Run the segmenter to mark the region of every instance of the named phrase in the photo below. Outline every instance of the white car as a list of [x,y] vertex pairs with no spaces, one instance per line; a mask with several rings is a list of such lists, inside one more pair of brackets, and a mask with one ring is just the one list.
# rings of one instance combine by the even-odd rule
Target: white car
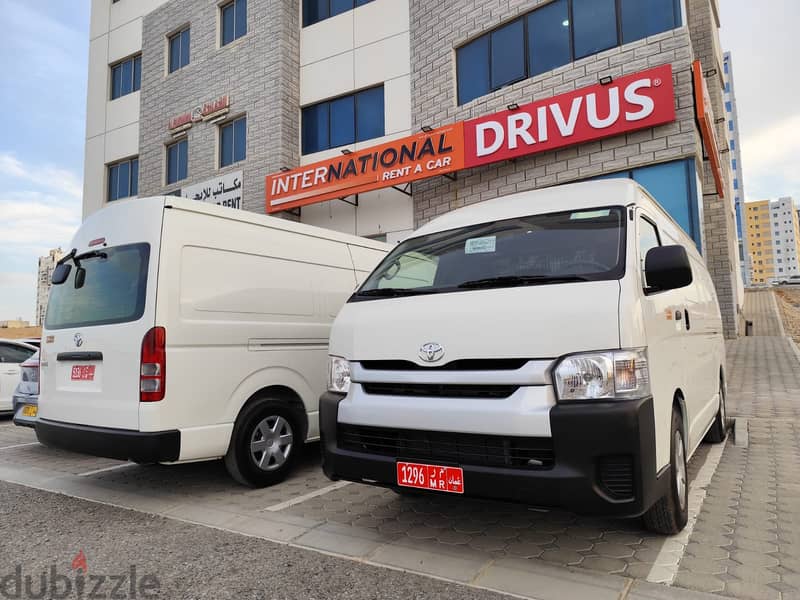
[[37,352],[37,348],[30,344],[14,340],[0,339],[0,414],[12,414],[12,396],[20,380],[20,365]]
[[629,179],[568,185],[491,200],[449,213],[423,226],[388,255],[339,313],[331,332],[329,392],[320,399],[320,415],[325,473],[330,477],[395,488],[512,500],[545,507],[562,507],[576,512],[630,517],[644,515],[646,526],[659,533],[675,533],[686,525],[688,512],[687,462],[704,438],[718,443],[725,438],[725,351],[721,316],[713,283],[696,245],[645,190]]
[[117,201],[86,219],[71,243],[72,251],[56,266],[42,337],[37,437],[46,445],[123,460],[166,463],[223,458],[233,478],[248,485],[265,486],[284,479],[304,442],[319,438],[317,400],[325,388],[329,330],[337,311],[390,247],[386,244],[280,219],[170,196]]

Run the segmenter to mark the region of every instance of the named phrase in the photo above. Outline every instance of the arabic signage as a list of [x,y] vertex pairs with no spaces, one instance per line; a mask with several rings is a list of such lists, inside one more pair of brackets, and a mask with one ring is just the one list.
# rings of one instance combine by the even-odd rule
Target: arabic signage
[[672,65],[663,65],[646,71],[618,78],[607,85],[599,84],[495,114],[449,125],[342,156],[307,165],[285,172],[269,175],[266,179],[266,212],[271,213],[373,190],[411,182],[456,171],[561,148],[672,122],[676,118]]
[[692,65],[694,88],[696,117],[711,168],[717,193],[720,198],[724,198],[724,187],[719,156],[718,144],[713,117],[713,111],[709,92],[703,74],[701,60],[695,60]]
[[242,195],[242,187],[243,171],[240,170],[217,177],[198,184],[182,188],[181,193],[183,197],[237,209],[241,209]]
[[224,95],[216,100],[204,103],[202,106],[196,106],[191,110],[175,117],[171,118],[167,128],[171,131],[187,129],[195,122],[206,121],[227,113],[230,107],[230,100],[228,95]]

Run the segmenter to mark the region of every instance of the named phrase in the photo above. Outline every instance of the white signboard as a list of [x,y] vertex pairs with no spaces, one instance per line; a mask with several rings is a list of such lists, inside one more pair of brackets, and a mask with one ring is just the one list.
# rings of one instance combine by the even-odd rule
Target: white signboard
[[236,171],[206,181],[201,183],[182,188],[181,193],[183,197],[219,205],[238,209],[242,209],[242,187],[243,171]]

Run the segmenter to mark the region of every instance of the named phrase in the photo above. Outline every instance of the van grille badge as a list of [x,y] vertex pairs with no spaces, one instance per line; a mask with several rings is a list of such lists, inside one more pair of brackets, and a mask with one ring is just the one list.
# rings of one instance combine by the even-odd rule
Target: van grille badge
[[426,362],[438,362],[444,355],[444,349],[440,344],[433,342],[423,344],[420,348],[419,357]]

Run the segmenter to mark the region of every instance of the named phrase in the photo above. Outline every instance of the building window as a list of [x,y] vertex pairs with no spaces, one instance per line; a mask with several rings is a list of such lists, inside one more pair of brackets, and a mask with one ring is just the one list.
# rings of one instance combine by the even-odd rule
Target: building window
[[682,24],[679,0],[555,0],[546,5],[495,29],[457,49],[458,103],[462,104],[518,81],[537,75],[586,56],[678,27]]
[[732,112],[732,105],[731,101],[726,101],[725,104],[725,108],[727,112]]
[[246,158],[246,117],[240,117],[220,127],[220,168],[222,168],[243,160]]
[[169,37],[169,74],[189,64],[190,60],[190,29],[187,28]]
[[247,0],[232,0],[232,1],[220,7],[221,15],[221,47],[243,36],[247,33]]
[[738,190],[738,179],[736,178],[734,178],[733,182],[733,186],[735,190]]
[[735,140],[731,139],[730,142],[730,149],[731,151],[735,151],[736,147]]
[[[734,159],[732,159],[732,168],[735,172],[737,169],[737,161],[734,157]],[[738,197],[737,196],[736,201],[738,201]]]
[[373,1],[374,0],[303,0],[303,27],[305,27],[353,9]]
[[171,184],[187,178],[188,174],[188,140],[184,139],[167,147],[167,174],[166,183]]
[[308,154],[372,139],[385,135],[384,108],[384,89],[382,85],[350,95],[319,103],[302,109],[302,154]]
[[124,198],[138,195],[138,178],[139,164],[138,157],[117,162],[109,165],[108,166],[108,200],[109,202]]
[[112,100],[139,90],[141,85],[141,53],[139,55],[126,59],[112,66],[111,87],[111,98]]

